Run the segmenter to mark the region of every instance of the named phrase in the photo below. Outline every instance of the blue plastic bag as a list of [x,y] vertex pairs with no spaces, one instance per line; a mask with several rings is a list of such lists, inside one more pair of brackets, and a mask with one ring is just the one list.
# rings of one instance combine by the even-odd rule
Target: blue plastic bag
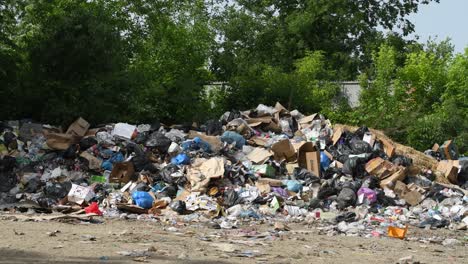
[[241,135],[235,132],[231,131],[225,131],[221,137],[221,141],[224,142],[228,142],[226,143],[231,144],[234,142],[236,143],[236,148],[241,149],[246,143],[246,142],[245,138]]
[[204,141],[201,138],[197,137],[196,137],[192,140],[183,142],[182,145],[181,144],[183,150],[197,150],[201,149],[206,152],[212,152],[210,144]]
[[152,208],[152,207],[154,200],[152,196],[149,193],[141,191],[135,191],[132,195],[133,202],[138,206],[143,208],[148,209]]
[[287,190],[294,192],[296,192],[296,193],[301,191],[303,187],[301,183],[299,181],[295,180],[287,180],[286,182]]
[[320,154],[320,166],[322,171],[323,171],[327,170],[330,165],[331,162],[328,156],[322,151]]
[[190,164],[190,157],[184,153],[181,153],[171,159],[171,163],[175,165],[186,165]]

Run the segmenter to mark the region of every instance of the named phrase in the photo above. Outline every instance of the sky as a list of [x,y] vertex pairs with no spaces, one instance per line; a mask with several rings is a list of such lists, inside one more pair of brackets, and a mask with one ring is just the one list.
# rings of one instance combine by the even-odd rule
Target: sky
[[436,40],[440,41],[446,39],[448,36],[451,40],[451,42],[455,47],[455,52],[463,52],[466,46],[468,48],[468,0],[440,0],[440,3],[433,2],[428,5],[421,5],[417,13],[410,16],[410,19],[415,26],[415,33],[412,35],[419,35],[419,41],[425,43],[430,37],[434,38],[437,36]]

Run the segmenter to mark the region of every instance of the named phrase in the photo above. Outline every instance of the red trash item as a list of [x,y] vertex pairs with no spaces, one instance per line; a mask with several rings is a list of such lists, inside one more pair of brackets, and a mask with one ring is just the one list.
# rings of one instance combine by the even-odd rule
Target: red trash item
[[96,214],[102,216],[103,214],[99,209],[97,202],[92,202],[89,206],[84,209],[87,215],[88,214]]

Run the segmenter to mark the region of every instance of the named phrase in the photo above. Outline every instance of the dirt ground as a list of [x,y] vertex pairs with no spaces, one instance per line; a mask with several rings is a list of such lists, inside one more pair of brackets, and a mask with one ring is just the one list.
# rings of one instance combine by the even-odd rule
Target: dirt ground
[[116,220],[102,219],[103,223],[63,223],[54,221],[42,222],[21,221],[2,218],[0,222],[0,263],[135,263],[139,262],[156,263],[397,263],[401,257],[413,256],[413,261],[421,263],[468,263],[468,253],[466,245],[444,246],[439,243],[424,243],[415,238],[452,237],[464,241],[467,231],[429,230],[410,228],[408,236],[412,241],[384,237],[380,238],[367,238],[343,236],[328,236],[321,233],[317,228],[300,224],[290,224],[291,231],[273,237],[267,232],[273,230],[272,225],[264,224],[229,230],[211,228],[205,225],[173,226],[153,222],[134,220]]

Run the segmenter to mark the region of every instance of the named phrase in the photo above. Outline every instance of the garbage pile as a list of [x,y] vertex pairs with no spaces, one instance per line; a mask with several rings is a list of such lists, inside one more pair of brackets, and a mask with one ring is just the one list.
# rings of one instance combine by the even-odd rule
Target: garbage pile
[[348,235],[404,237],[408,227],[466,229],[468,224],[467,159],[458,157],[455,146],[451,140],[424,153],[404,150],[377,131],[362,127],[355,130],[332,124],[322,114],[304,115],[297,110],[289,111],[278,102],[274,108],[261,104],[253,110],[225,112],[219,120],[211,120],[200,126],[192,125],[165,126],[161,123],[133,125],[122,123],[103,125],[92,129],[86,120],[79,118],[64,132],[60,128],[29,122],[10,121],[0,123],[0,209],[5,210],[72,213],[79,212],[110,217],[173,220],[180,219],[187,222],[208,222],[219,228],[234,228],[246,221],[280,220],[316,223],[329,235],[344,233]]

